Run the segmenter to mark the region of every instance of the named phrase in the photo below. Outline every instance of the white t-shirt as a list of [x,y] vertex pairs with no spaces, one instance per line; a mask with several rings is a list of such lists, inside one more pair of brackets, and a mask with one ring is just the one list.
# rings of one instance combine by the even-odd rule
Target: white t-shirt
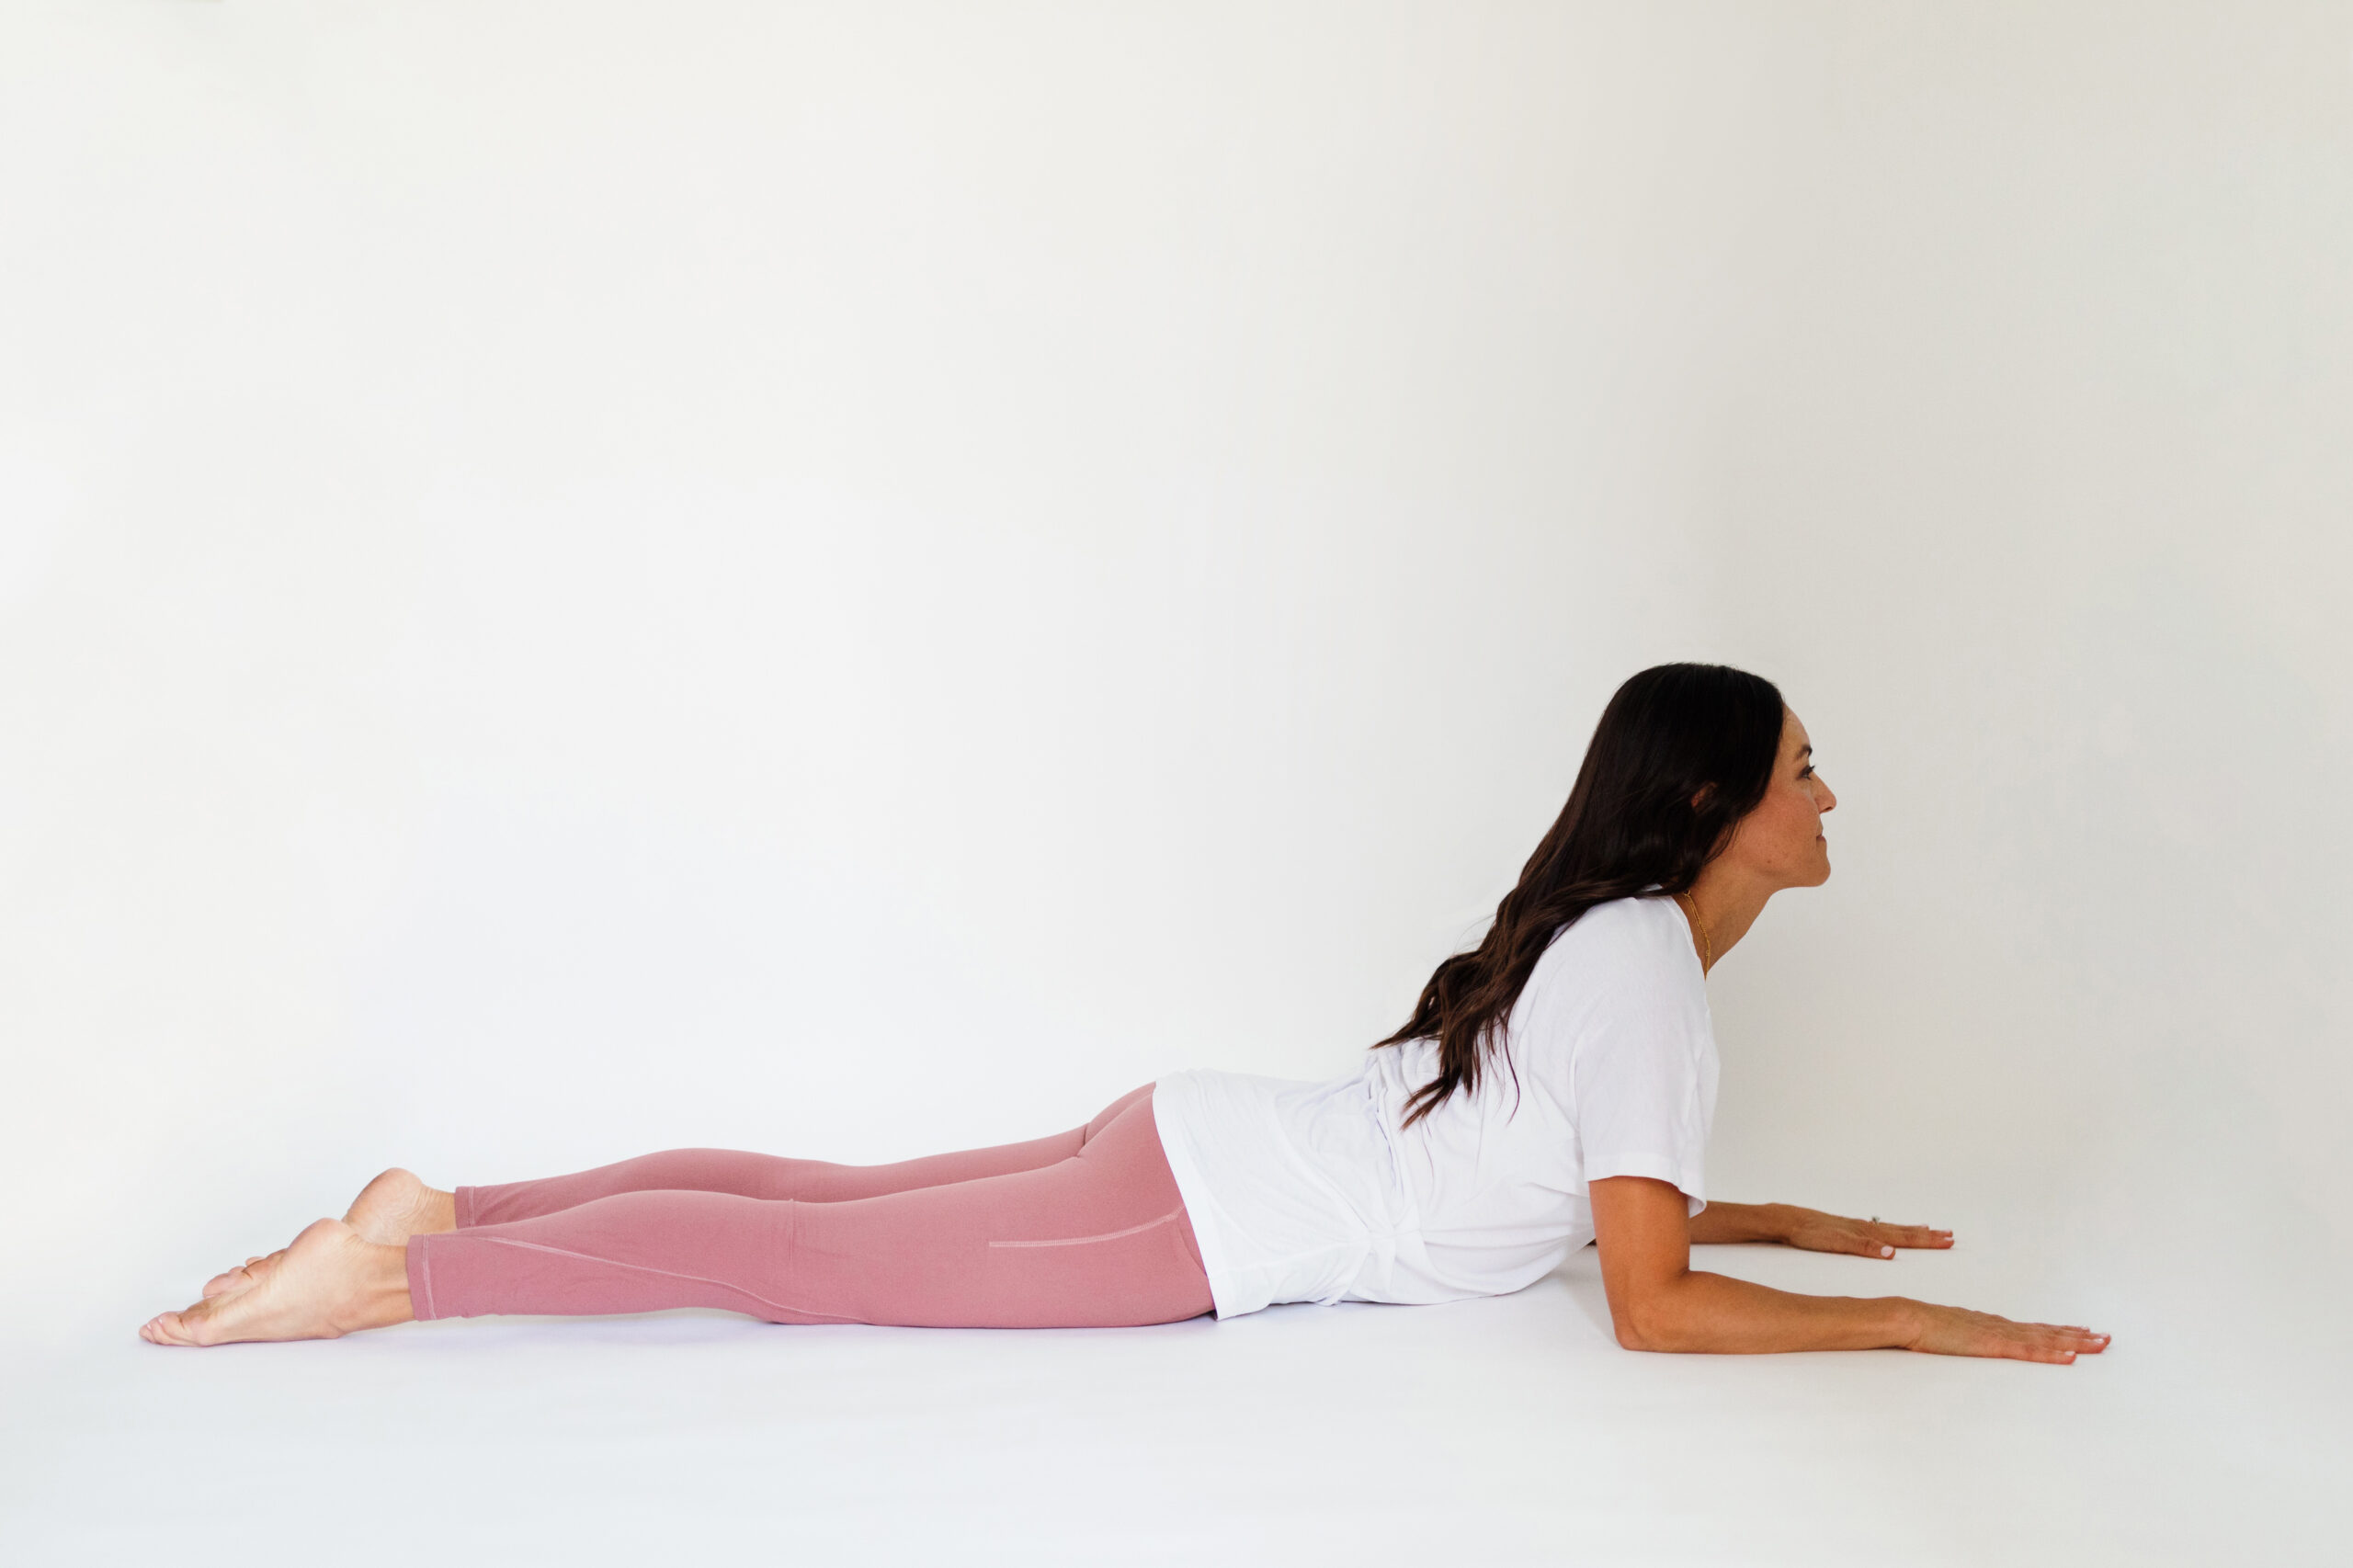
[[1164,1148],[1199,1242],[1220,1320],[1288,1301],[1428,1303],[1519,1290],[1547,1274],[1594,1236],[1586,1184],[1613,1176],[1640,1176],[1671,1182],[1688,1196],[1691,1214],[1704,1208],[1703,1163],[1718,1086],[1718,1062],[1701,970],[1684,915],[1672,898],[1641,896],[1598,904],[1554,937],[1511,1012],[1501,1052],[1491,1047],[1475,1096],[1460,1090],[1410,1128],[1400,1128],[1407,1095],[1436,1074],[1437,1041],[1427,1039],[1370,1051],[1361,1070],[1322,1084],[1203,1070],[1160,1077],[1151,1102]]

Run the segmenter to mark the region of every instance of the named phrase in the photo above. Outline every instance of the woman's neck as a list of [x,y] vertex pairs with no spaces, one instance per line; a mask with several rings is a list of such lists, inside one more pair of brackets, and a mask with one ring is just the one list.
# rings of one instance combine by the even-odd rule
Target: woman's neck
[[1692,934],[1695,954],[1700,956],[1705,973],[1746,935],[1776,888],[1712,866],[1705,869],[1685,897],[1687,921],[1692,920],[1695,909],[1698,920],[1704,927],[1704,937],[1696,926]]

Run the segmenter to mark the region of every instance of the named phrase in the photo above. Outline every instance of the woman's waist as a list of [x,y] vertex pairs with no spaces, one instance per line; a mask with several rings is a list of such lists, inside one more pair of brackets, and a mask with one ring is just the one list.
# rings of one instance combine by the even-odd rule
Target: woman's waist
[[1357,1213],[1370,1235],[1388,1235],[1413,1230],[1417,1221],[1416,1209],[1401,1164],[1397,1141],[1383,1120],[1377,1081],[1369,1074],[1290,1086],[1278,1093],[1270,1106],[1272,1121],[1289,1153],[1305,1171],[1321,1179]]

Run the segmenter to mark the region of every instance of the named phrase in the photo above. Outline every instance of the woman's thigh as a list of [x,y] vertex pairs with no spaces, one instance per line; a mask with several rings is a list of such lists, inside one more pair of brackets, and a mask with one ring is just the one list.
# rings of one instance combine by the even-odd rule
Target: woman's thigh
[[1043,1168],[1080,1154],[1117,1119],[1139,1105],[1148,1123],[1153,1085],[1148,1083],[1119,1097],[1083,1126],[1039,1139],[919,1157],[884,1165],[830,1166],[825,1174],[804,1177],[802,1190],[777,1195],[812,1201],[839,1201],[952,1184]]
[[1158,1139],[1147,1094],[1087,1129],[1090,1135],[1076,1153],[1050,1166],[881,1196],[851,1204],[794,1206],[802,1255],[858,1260],[833,1279],[834,1308],[866,1323],[1010,1327],[1129,1325],[1179,1321],[1213,1310],[1195,1234]]

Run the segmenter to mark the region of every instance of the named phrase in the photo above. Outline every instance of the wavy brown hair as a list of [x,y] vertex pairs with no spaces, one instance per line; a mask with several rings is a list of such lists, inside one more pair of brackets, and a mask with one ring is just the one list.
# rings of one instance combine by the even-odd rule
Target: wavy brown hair
[[1652,891],[1662,896],[1685,892],[1768,790],[1779,750],[1785,705],[1777,686],[1757,676],[1722,665],[1682,663],[1654,666],[1628,678],[1605,707],[1566,803],[1504,899],[1480,945],[1438,964],[1404,1026],[1370,1050],[1435,1037],[1438,1043],[1439,1072],[1408,1098],[1404,1127],[1431,1112],[1459,1088],[1475,1092],[1487,1050],[1503,1042],[1511,1011],[1550,942],[1596,904]]

